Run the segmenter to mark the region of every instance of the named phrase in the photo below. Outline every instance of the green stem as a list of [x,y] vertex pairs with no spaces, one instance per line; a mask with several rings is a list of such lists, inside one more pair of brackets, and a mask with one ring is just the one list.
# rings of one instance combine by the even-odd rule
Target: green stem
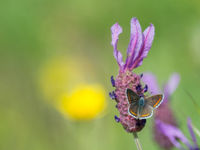
[[134,139],[136,144],[136,146],[138,150],[142,150],[141,144],[140,144],[137,133],[135,132],[133,132]]

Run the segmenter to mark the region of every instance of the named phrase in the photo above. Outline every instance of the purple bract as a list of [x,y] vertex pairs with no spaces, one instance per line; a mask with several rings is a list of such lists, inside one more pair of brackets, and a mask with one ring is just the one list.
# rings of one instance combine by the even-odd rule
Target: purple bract
[[143,60],[147,55],[152,45],[153,39],[154,39],[155,29],[152,23],[148,28],[146,28],[144,32],[142,34],[142,30],[139,22],[136,18],[132,18],[131,21],[131,29],[130,42],[128,46],[127,53],[127,57],[125,63],[123,62],[122,55],[117,49],[118,38],[121,33],[122,33],[122,29],[118,23],[114,24],[111,28],[112,34],[112,41],[111,43],[114,49],[114,56],[122,72],[126,70],[132,71],[135,67],[136,68],[141,65]]

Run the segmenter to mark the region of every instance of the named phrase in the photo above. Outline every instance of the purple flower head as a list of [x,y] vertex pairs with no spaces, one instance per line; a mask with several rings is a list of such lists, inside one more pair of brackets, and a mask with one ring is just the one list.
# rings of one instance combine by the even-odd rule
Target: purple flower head
[[131,29],[130,42],[127,51],[127,57],[124,64],[122,56],[122,54],[118,51],[117,46],[119,36],[122,32],[122,29],[118,23],[114,24],[111,28],[112,36],[112,40],[111,45],[113,46],[114,50],[114,56],[119,66],[119,74],[116,76],[115,81],[111,80],[113,86],[113,82],[114,82],[115,92],[114,90],[115,96],[116,94],[115,99],[117,103],[116,107],[118,110],[120,114],[118,119],[117,119],[122,125],[127,132],[137,132],[143,129],[144,125],[145,127],[146,120],[142,120],[136,119],[129,114],[128,110],[130,106],[127,99],[126,93],[126,89],[128,88],[132,90],[140,96],[144,96],[144,92],[148,91],[148,86],[142,87],[140,80],[143,77],[132,72],[133,69],[136,68],[142,64],[143,59],[147,56],[148,52],[150,49],[153,41],[154,35],[154,26],[151,24],[142,34],[142,30],[138,20],[136,18],[132,18],[131,21]]
[[180,77],[179,74],[175,73],[171,75],[171,76],[167,83],[166,83],[164,87],[164,91],[165,97],[164,102],[161,106],[161,107],[157,109],[155,116],[154,133],[155,131],[155,139],[159,144],[160,146],[166,148],[164,149],[169,149],[173,147],[174,146],[180,149],[185,149],[181,146],[180,141],[186,145],[189,150],[199,150],[194,132],[192,128],[191,120],[188,117],[187,125],[192,138],[192,140],[194,144],[192,145],[190,144],[188,140],[184,135],[178,128],[174,117],[171,109],[169,105],[169,101],[168,101],[170,97],[176,89],[180,81]]
[[195,144],[193,145],[191,145],[189,141],[184,135],[181,131],[180,129],[179,129],[175,126],[165,123],[158,119],[155,122],[155,123],[157,127],[157,129],[161,131],[163,135],[165,135],[172,144],[177,148],[182,150],[184,149],[181,144],[180,142],[181,142],[190,150],[199,150],[197,143],[196,138],[193,131],[191,123],[191,121],[189,118],[187,122],[189,131],[191,135],[193,143]]
[[156,125],[158,130],[160,130],[162,133],[163,134],[167,137],[174,146],[180,149],[183,149],[180,143],[179,144],[179,140],[181,141],[191,149],[192,147],[187,139],[184,135],[177,127],[163,122],[158,119],[156,119],[155,122]]
[[123,72],[126,70],[132,71],[135,67],[136,68],[141,65],[143,60],[147,55],[152,45],[153,40],[154,38],[155,30],[153,24],[146,28],[144,32],[142,34],[142,30],[139,22],[136,18],[132,18],[131,21],[131,29],[130,42],[128,46],[127,53],[127,57],[125,63],[123,61],[122,54],[118,51],[117,46],[119,36],[122,32],[122,29],[118,23],[114,24],[111,28],[112,36],[112,40],[111,45],[113,46],[114,50],[114,56],[120,68],[120,71]]
[[[174,145],[165,134],[164,135],[161,129],[158,125],[157,120],[158,120],[169,125],[176,127],[177,125],[175,118],[171,109],[168,101],[170,97],[173,93],[177,87],[179,83],[180,79],[179,75],[177,73],[173,73],[167,83],[165,84],[164,89],[164,100],[162,104],[155,110],[155,115],[154,113],[155,118],[154,127],[153,126],[154,132],[154,138],[157,143],[162,147],[166,149],[169,149],[173,147]],[[160,89],[158,86],[156,78],[153,74],[149,73],[145,73],[142,79],[145,84],[147,84],[149,89],[148,89],[151,94],[156,94],[160,93],[161,90]]]

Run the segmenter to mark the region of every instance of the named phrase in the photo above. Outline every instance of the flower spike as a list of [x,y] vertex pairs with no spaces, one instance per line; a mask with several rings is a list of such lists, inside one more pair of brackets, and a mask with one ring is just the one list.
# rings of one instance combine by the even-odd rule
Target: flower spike
[[113,51],[115,59],[116,59],[119,66],[119,74],[115,77],[115,81],[112,77],[111,79],[112,85],[114,85],[115,90],[114,91],[115,95],[114,96],[111,92],[110,94],[111,98],[115,98],[115,99],[117,103],[117,108],[120,114],[119,115],[119,119],[117,119],[122,125],[127,132],[131,133],[135,133],[141,131],[144,127],[146,123],[146,119],[137,119],[130,115],[129,111],[130,103],[128,102],[126,90],[129,89],[136,93],[137,95],[141,97],[145,97],[144,93],[148,91],[148,86],[142,86],[141,79],[143,77],[132,72],[133,69],[141,65],[143,60],[147,55],[148,52],[151,47],[154,35],[154,26],[150,25],[143,33],[139,22],[137,18],[132,18],[131,21],[131,25],[130,42],[128,46],[126,59],[124,64],[122,57],[122,54],[118,51],[117,46],[119,36],[122,32],[122,29],[118,23],[114,24],[111,28],[112,35],[112,39],[111,46],[112,44],[114,50]]

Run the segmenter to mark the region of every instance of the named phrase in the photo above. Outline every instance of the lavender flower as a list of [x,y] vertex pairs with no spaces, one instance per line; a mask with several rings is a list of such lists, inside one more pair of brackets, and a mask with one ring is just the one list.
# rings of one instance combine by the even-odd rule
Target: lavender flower
[[[176,129],[177,125],[175,118],[171,109],[169,105],[169,101],[170,97],[173,93],[177,87],[179,83],[180,79],[179,75],[177,73],[173,73],[175,74],[172,74],[166,85],[164,87],[164,96],[165,96],[162,104],[155,110],[155,114],[154,133],[154,138],[157,143],[163,148],[168,149],[172,148],[174,145],[175,144],[171,142],[173,141],[169,139],[167,135],[163,133],[162,126],[163,122],[164,123],[171,127],[172,125],[174,129],[175,127]],[[150,73],[145,73],[142,79],[143,79],[143,82],[147,84],[149,88],[150,93],[155,94],[160,93],[160,90],[157,83],[155,76]],[[168,130],[164,130],[167,132],[168,134]]]
[[182,150],[184,149],[180,142],[181,142],[190,150],[199,150],[199,148],[197,144],[196,138],[194,134],[194,131],[193,131],[190,118],[189,117],[187,122],[189,131],[192,138],[192,140],[194,144],[192,146],[189,141],[184,135],[181,131],[180,129],[179,129],[175,126],[168,124],[165,123],[159,120],[155,120],[157,121],[155,122],[158,128],[168,139],[175,147]]
[[130,42],[128,46],[127,53],[127,57],[124,64],[122,57],[122,54],[118,51],[117,46],[118,40],[119,35],[122,33],[122,29],[118,23],[114,24],[111,28],[112,36],[112,40],[111,45],[113,46],[114,50],[114,56],[119,66],[119,73],[116,78],[114,82],[114,78],[111,79],[112,83],[115,87],[116,88],[114,92],[116,96],[117,107],[116,107],[119,111],[120,115],[119,116],[119,121],[127,132],[137,132],[141,130],[145,126],[146,120],[138,120],[134,118],[130,115],[128,113],[129,104],[128,103],[125,92],[127,88],[131,89],[139,95],[143,96],[145,90],[146,92],[147,88],[148,87],[143,88],[140,81],[141,77],[141,76],[136,74],[132,72],[133,69],[139,67],[142,63],[143,60],[147,55],[151,47],[153,41],[154,35],[155,30],[153,25],[152,24],[148,27],[146,29],[143,33],[139,22],[136,18],[132,18],[131,21],[131,29]]

